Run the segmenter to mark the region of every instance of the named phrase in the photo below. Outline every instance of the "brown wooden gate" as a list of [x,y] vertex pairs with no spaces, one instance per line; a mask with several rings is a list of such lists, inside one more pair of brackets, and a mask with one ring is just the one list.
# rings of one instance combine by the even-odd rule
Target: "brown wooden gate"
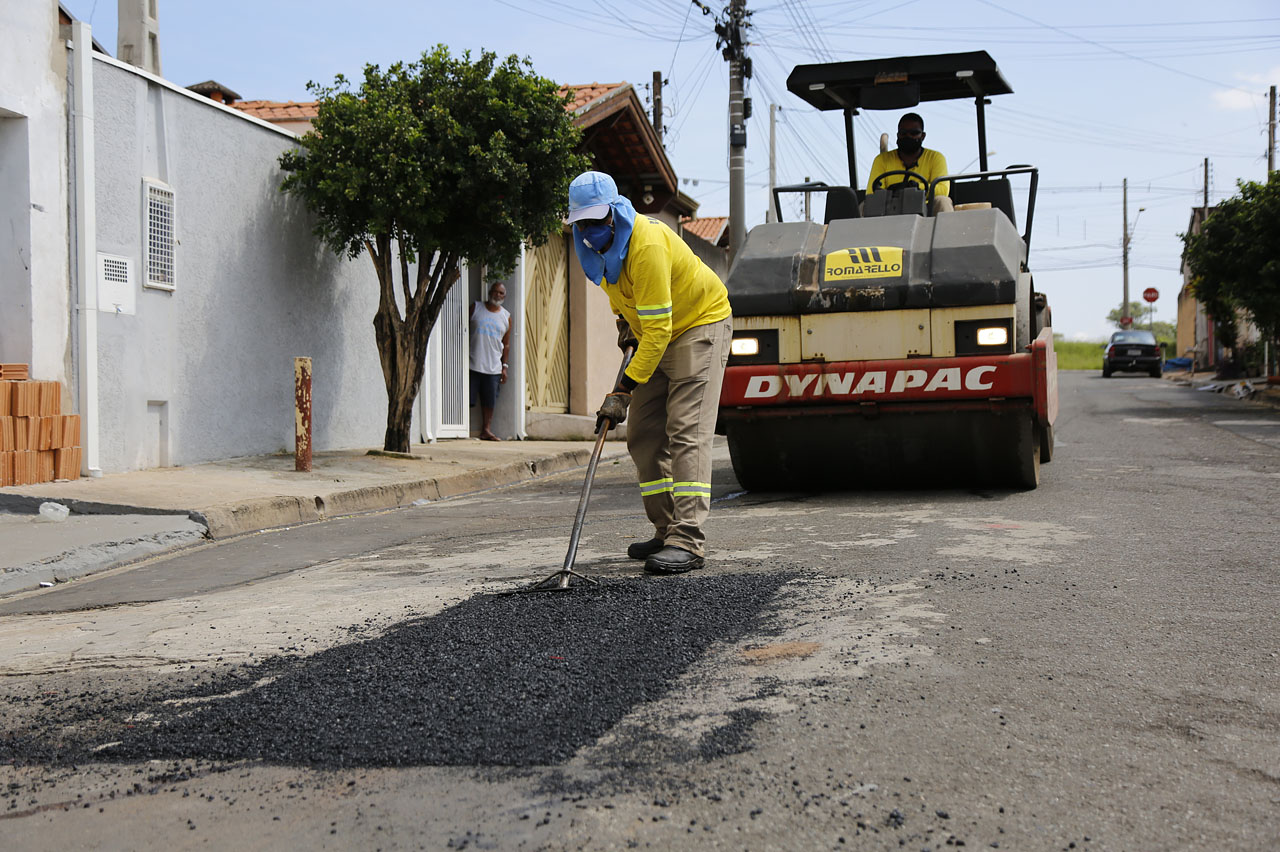
[[563,413],[568,412],[569,394],[569,331],[568,246],[564,235],[558,234],[552,236],[545,245],[527,250],[524,285],[526,289],[525,318],[527,403],[530,412]]

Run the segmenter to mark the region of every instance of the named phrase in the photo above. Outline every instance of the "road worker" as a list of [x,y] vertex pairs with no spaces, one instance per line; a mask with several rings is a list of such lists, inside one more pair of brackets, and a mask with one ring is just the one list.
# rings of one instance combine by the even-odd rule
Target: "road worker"
[[732,337],[731,310],[725,285],[669,225],[638,213],[608,174],[591,171],[574,178],[569,188],[569,216],[575,249],[587,277],[604,290],[619,321],[621,348],[635,340],[635,354],[618,384],[608,393],[598,413],[598,430],[606,419],[617,425],[629,419],[627,446],[638,471],[641,498],[654,530],[652,538],[629,545],[628,556],[643,561],[646,572],[672,575],[704,566],[705,524],[710,508],[713,437],[723,376]]

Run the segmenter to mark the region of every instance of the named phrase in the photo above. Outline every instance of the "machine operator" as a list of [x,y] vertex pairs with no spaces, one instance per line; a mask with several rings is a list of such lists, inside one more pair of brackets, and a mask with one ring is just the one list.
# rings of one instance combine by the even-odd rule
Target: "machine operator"
[[[906,169],[918,173],[929,181],[947,174],[947,164],[943,153],[922,146],[926,136],[923,117],[915,113],[906,113],[898,122],[896,148],[877,155],[871,167],[867,189],[869,195],[877,177],[886,172]],[[936,186],[932,212],[950,212],[953,208],[949,194],[949,183],[943,182]],[[903,182],[918,184],[918,179],[902,175],[894,175],[881,182],[881,189]]]

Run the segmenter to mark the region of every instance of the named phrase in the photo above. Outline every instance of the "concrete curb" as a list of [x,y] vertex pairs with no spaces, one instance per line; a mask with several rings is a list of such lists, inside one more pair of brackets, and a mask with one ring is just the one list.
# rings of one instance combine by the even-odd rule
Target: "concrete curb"
[[281,496],[220,505],[189,514],[208,527],[210,538],[219,539],[277,527],[317,521],[340,516],[407,506],[420,499],[434,501],[508,486],[584,466],[591,456],[588,450],[573,450],[538,459],[522,461],[453,475],[364,487],[309,497]]
[[[435,501],[511,485],[584,466],[590,458],[590,450],[575,449],[539,458],[519,461],[448,476],[424,478],[306,496],[284,495],[237,500],[200,508],[162,508],[13,494],[0,495],[0,508],[34,514],[42,502],[53,500],[67,506],[76,514],[139,514],[184,515],[207,527],[209,537],[216,540],[272,528],[313,522],[339,516],[406,506],[420,499]],[[623,448],[606,448],[601,458],[612,458],[624,452]]]
[[300,524],[320,520],[317,504],[319,497],[278,496],[226,503],[201,510],[191,510],[191,516],[206,526],[210,538],[219,539],[270,528]]

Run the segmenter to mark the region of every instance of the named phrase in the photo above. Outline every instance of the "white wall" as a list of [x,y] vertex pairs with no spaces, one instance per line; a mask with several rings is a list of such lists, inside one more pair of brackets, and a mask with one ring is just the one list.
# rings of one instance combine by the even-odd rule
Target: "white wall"
[[97,252],[133,258],[136,278],[143,280],[143,177],[160,179],[175,190],[176,286],[174,292],[136,287],[136,314],[100,314],[101,468],[109,472],[154,466],[164,460],[163,433],[168,432],[167,459],[174,465],[293,449],[293,357],[313,357],[313,425],[315,450],[380,445],[385,427],[386,398],[372,325],[378,294],[375,272],[365,255],[352,262],[335,256],[310,233],[314,222],[297,199],[280,193],[279,155],[297,141],[234,111],[174,89],[109,59],[94,62]]
[[[4,2],[0,4],[0,30],[5,45],[0,51],[0,307],[0,361],[30,363],[33,377],[69,383],[70,329],[67,180],[66,71],[66,53],[59,31],[56,2]],[[64,405],[70,403],[70,394],[64,396]]]

